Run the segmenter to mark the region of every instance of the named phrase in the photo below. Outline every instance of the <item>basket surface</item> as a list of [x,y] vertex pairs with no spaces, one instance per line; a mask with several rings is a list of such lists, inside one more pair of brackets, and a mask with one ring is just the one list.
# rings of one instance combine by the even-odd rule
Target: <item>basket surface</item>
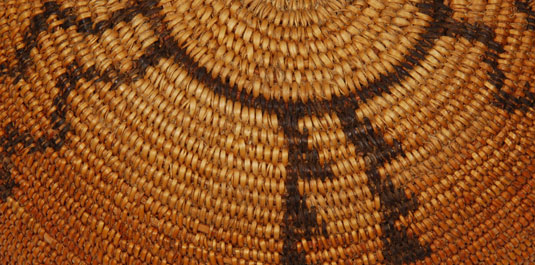
[[481,264],[534,264],[535,258],[535,0],[171,0],[53,0],[49,1],[5,0],[0,2],[0,264]]

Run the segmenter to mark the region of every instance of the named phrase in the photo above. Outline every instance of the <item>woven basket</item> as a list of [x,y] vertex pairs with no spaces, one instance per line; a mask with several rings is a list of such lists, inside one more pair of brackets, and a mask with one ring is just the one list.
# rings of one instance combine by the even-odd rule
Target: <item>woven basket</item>
[[4,0],[0,2],[0,264],[486,264],[535,264],[535,0],[158,0],[144,1],[122,0]]

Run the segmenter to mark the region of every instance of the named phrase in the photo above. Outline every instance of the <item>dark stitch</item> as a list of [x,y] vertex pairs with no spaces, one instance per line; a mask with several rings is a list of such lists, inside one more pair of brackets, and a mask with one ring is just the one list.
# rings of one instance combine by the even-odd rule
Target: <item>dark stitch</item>
[[8,68],[5,63],[1,63],[0,66],[0,76],[8,73]]
[[529,108],[535,108],[535,93],[530,91],[530,86],[526,82],[524,92],[523,90],[524,95],[520,97],[516,97],[504,91],[500,90],[496,93],[493,94],[497,102],[493,102],[494,105],[503,109],[511,113],[512,112],[517,109],[522,111],[527,112]]
[[527,29],[531,30],[535,30],[535,11],[531,9],[529,5],[530,1],[526,2],[521,1],[517,0],[516,2],[515,0],[515,6],[519,12],[527,14],[527,19],[526,17],[527,22],[527,26],[526,24]]
[[93,24],[90,17],[77,21],[77,28],[79,32],[88,33],[94,33],[92,28],[93,26]]
[[12,167],[13,167],[11,159],[8,157],[2,156],[0,159],[1,159],[0,163],[0,201],[2,202],[6,201],[7,197],[11,196],[13,188],[18,187],[18,185],[14,180],[12,176],[11,171]]

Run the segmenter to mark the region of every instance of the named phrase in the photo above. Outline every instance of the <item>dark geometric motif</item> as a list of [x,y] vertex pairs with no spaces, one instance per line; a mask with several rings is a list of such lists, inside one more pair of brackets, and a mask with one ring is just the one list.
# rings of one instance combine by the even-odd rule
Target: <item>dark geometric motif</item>
[[[494,105],[511,112],[517,109],[522,111],[527,112],[529,108],[535,108],[535,86],[532,91],[529,83],[525,83],[523,92],[524,96],[516,97],[500,89],[503,87],[503,82],[499,90],[494,96],[497,100]],[[524,13],[527,15],[526,20],[526,29],[531,30],[535,30],[535,11],[531,9],[529,5],[533,0],[526,1],[528,2],[520,1],[515,1],[515,7],[519,13]]]
[[[329,236],[324,222],[318,225],[317,209],[306,206],[306,196],[298,193],[297,184],[299,179],[309,180],[315,178],[322,180],[334,177],[329,164],[320,165],[317,151],[308,147],[308,131],[298,131],[297,121],[304,116],[326,113],[334,113],[338,116],[347,138],[365,158],[370,191],[380,198],[382,218],[381,224],[384,261],[389,264],[399,264],[423,259],[431,253],[430,247],[421,245],[417,239],[409,236],[405,227],[396,228],[395,223],[399,217],[417,209],[418,203],[414,196],[408,200],[403,189],[394,185],[388,176],[380,176],[378,169],[398,156],[404,156],[400,143],[395,140],[393,147],[386,143],[381,133],[375,130],[368,119],[360,120],[354,114],[360,103],[389,92],[390,87],[406,79],[412,69],[420,65],[441,36],[455,36],[482,43],[488,47],[484,60],[492,69],[488,74],[499,92],[495,96],[499,106],[505,109],[523,109],[522,105],[533,106],[533,102],[513,98],[501,91],[505,75],[498,67],[497,60],[503,49],[494,39],[493,31],[484,25],[462,23],[451,18],[453,11],[440,0],[429,0],[417,5],[420,12],[428,15],[434,19],[425,29],[418,44],[406,53],[405,61],[395,66],[391,73],[381,76],[356,93],[345,96],[334,96],[332,100],[318,100],[310,102],[285,102],[279,99],[267,99],[261,96],[255,97],[231,83],[228,77],[215,78],[187,54],[186,50],[178,45],[167,29],[157,0],[137,1],[130,7],[115,11],[110,20],[93,23],[89,17],[78,21],[74,9],[68,8],[62,10],[56,2],[51,1],[44,4],[44,12],[33,17],[29,28],[24,37],[24,47],[16,51],[17,63],[12,69],[5,65],[0,65],[0,75],[7,74],[14,77],[14,84],[25,78],[25,73],[32,62],[30,51],[38,45],[37,36],[49,28],[47,21],[53,14],[62,22],[57,26],[66,29],[74,26],[81,34],[99,34],[123,21],[127,22],[139,13],[148,18],[158,38],[134,64],[134,68],[129,73],[122,73],[111,66],[100,74],[92,67],[87,69],[75,62],[69,66],[67,72],[56,80],[56,87],[61,91],[54,99],[55,110],[50,118],[57,133],[49,138],[32,139],[28,132],[19,132],[11,122],[4,130],[4,135],[0,140],[1,154],[4,158],[0,167],[0,199],[5,199],[16,184],[11,179],[9,158],[14,152],[13,147],[19,144],[30,148],[30,152],[42,151],[49,147],[58,150],[63,144],[70,127],[65,118],[68,106],[66,100],[70,92],[74,90],[80,79],[113,82],[113,89],[124,83],[129,83],[143,76],[148,67],[156,65],[161,58],[169,58],[182,65],[189,75],[201,82],[215,93],[240,102],[245,106],[261,109],[266,112],[276,114],[286,139],[289,156],[285,186],[284,240],[282,264],[306,264],[305,253],[297,251],[297,244],[301,239],[309,240],[314,236]],[[518,11],[528,13],[528,27],[532,26],[533,12],[517,1]]]

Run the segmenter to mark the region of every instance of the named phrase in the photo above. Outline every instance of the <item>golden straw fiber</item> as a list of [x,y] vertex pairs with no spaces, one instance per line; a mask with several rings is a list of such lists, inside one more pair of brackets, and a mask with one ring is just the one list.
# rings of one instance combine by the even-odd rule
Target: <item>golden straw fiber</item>
[[226,264],[233,265],[260,264],[306,265],[314,264],[535,264],[535,0],[54,0],[4,0],[0,2],[0,264]]

